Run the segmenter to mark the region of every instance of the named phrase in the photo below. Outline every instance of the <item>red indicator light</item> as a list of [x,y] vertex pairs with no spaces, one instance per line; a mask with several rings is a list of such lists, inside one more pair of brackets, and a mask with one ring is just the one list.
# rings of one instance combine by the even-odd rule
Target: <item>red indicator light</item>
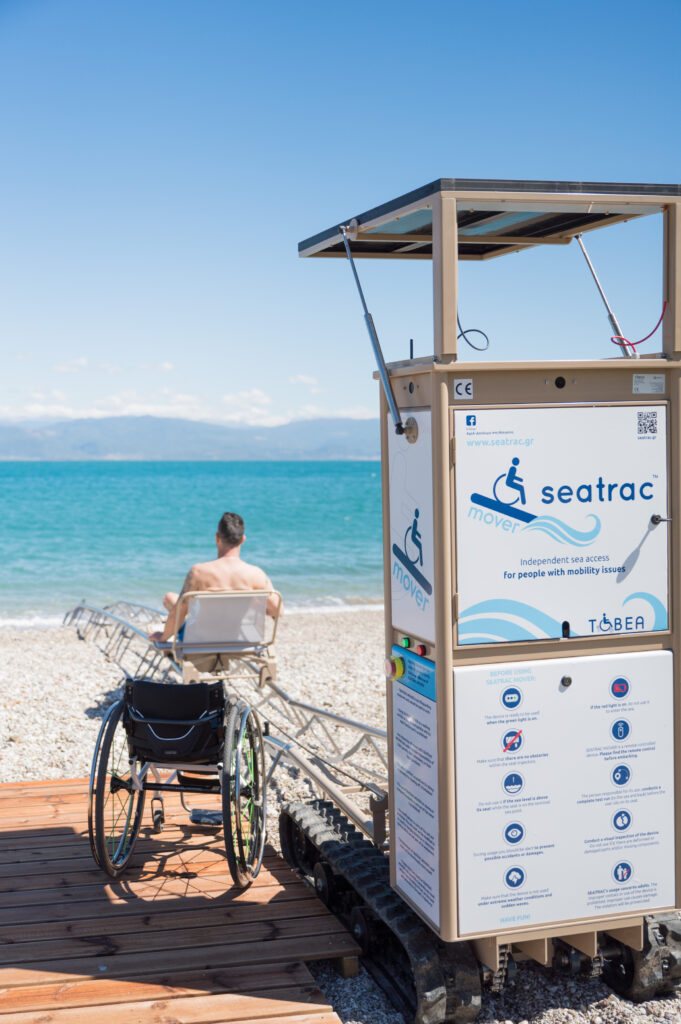
[[416,654],[419,656],[424,657],[426,653],[426,648],[423,644],[419,644],[416,648]]

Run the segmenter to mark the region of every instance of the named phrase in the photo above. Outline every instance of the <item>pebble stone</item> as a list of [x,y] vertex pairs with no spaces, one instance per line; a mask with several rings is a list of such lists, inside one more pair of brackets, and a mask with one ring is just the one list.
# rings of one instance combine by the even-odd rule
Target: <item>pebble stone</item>
[[[120,696],[121,673],[92,643],[80,641],[71,628],[0,631],[0,781],[87,777],[97,732],[107,708]],[[385,728],[385,677],[383,673],[383,615],[379,609],[350,612],[287,614],[280,623],[277,650],[280,685],[293,696],[374,725]],[[617,996],[600,981],[560,975],[529,961],[519,963],[515,976],[500,995],[484,992],[479,1024],[650,1024],[650,1020],[681,1024],[681,998],[667,998],[634,1004]],[[407,1024],[362,968],[357,978],[341,979],[326,961],[310,963],[313,976],[344,1024]],[[278,769],[269,794],[268,839],[278,849],[277,802],[283,799],[309,799],[314,795],[310,784],[295,769]]]

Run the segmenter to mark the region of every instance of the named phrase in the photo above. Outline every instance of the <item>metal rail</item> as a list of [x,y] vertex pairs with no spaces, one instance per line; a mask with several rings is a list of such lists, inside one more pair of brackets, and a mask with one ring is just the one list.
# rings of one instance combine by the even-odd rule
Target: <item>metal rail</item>
[[[232,659],[228,669],[219,674],[231,691],[247,700],[268,724],[269,734],[264,738],[272,760],[268,780],[280,763],[284,762],[302,771],[320,791],[333,800],[364,833],[373,838],[377,804],[385,805],[385,794],[388,786],[387,733],[383,730],[294,698],[265,673],[261,673],[262,663],[247,656]],[[146,630],[165,619],[165,612],[146,606],[123,601],[100,608],[83,603],[66,612],[63,625],[74,627],[80,639],[92,641],[110,661],[131,677],[144,677],[158,681],[182,681],[182,667],[149,640]]]

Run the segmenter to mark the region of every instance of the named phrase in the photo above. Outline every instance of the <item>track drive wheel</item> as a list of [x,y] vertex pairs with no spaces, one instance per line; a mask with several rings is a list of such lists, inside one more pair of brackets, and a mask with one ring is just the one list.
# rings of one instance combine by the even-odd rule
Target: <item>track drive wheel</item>
[[243,889],[250,885],[260,870],[266,834],[266,780],[263,736],[257,712],[240,700],[232,700],[227,704],[222,777],[222,798],[225,847],[229,869],[235,885]]
[[330,908],[333,905],[336,892],[336,885],[332,868],[323,861],[319,860],[314,866],[313,872],[314,884],[317,895],[326,906]]
[[644,948],[640,951],[623,946],[621,958],[606,960],[602,976],[605,983],[627,999],[638,1002],[678,993],[681,986],[681,921],[675,912],[648,916],[644,920]]
[[315,860],[314,851],[299,824],[292,819],[284,809],[279,814],[279,834],[282,853],[289,866],[305,875],[312,875]]
[[[120,701],[112,706],[103,724],[97,741],[91,775],[91,793],[90,804],[94,803],[94,810],[89,813],[90,842],[97,864],[113,878],[117,878],[126,868],[132,856],[141,825],[145,799],[144,790],[134,790],[132,784],[127,736],[122,720],[124,704]],[[137,762],[136,768],[141,770],[142,764]]]

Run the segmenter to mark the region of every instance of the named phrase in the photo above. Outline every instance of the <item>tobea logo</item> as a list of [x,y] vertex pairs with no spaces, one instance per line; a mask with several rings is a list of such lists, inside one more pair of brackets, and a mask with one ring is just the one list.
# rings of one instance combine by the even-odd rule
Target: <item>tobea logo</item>
[[633,501],[638,497],[647,501],[653,498],[653,483],[649,481],[643,483],[638,486],[632,482],[618,483],[606,483],[600,475],[595,484],[583,483],[574,488],[566,483],[557,487],[549,485],[542,488],[542,503],[549,505],[556,501],[565,504],[570,504],[575,498],[578,502],[586,504],[594,502],[606,503],[614,500]]

